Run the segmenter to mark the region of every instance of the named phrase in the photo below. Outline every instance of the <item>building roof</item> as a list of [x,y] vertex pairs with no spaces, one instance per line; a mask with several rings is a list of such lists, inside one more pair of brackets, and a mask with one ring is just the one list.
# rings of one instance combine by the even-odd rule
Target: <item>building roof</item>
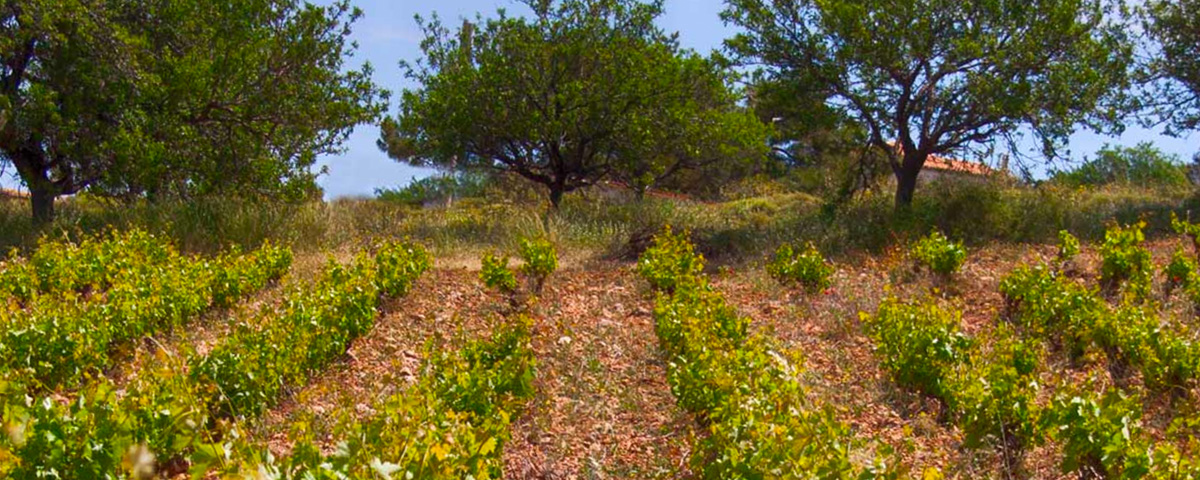
[[945,157],[932,155],[927,158],[924,168],[949,172],[983,176],[995,174],[995,170],[984,164],[976,162],[972,162]]
[[[996,170],[982,163],[977,162],[973,162],[937,155],[929,155],[924,165],[926,169],[963,174],[985,176],[995,174]],[[887,142],[899,151],[902,151],[902,146],[894,142]]]

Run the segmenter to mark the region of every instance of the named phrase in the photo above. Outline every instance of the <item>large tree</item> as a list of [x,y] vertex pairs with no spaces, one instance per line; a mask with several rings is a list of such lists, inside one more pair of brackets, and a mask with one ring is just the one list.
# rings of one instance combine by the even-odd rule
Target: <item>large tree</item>
[[513,172],[546,187],[551,203],[557,206],[564,194],[608,178],[622,179],[643,190],[684,170],[758,159],[765,154],[766,127],[738,103],[729,86],[729,74],[717,61],[680,49],[674,36],[666,34],[653,23],[662,11],[662,0],[644,3],[633,0],[524,0],[532,14],[514,18],[501,11],[493,18],[467,22],[453,33],[436,20],[420,22],[427,37],[422,44],[424,58],[405,71],[420,87],[403,93],[398,118],[385,121],[380,146],[392,156],[415,165],[465,169],[482,168]]
[[870,145],[886,154],[897,182],[896,201],[898,209],[911,204],[920,172],[930,155],[959,153],[1004,139],[1013,140],[1023,131],[1031,131],[1042,141],[1042,153],[1052,156],[1079,124],[1115,128],[1127,76],[1130,46],[1121,26],[1111,22],[1109,7],[1100,0],[728,0],[723,18],[744,31],[726,42],[728,48],[747,63],[763,66],[768,77],[817,89],[829,97],[829,104],[865,127]]
[[1200,0],[1153,0],[1146,3],[1144,10],[1145,30],[1156,44],[1150,48],[1153,52],[1147,70],[1152,87],[1147,102],[1160,121],[1165,123],[1168,133],[1179,134],[1189,131],[1200,130]]
[[126,198],[229,194],[297,197],[316,188],[311,168],[318,154],[336,152],[354,125],[378,117],[386,94],[369,82],[369,65],[354,71],[342,67],[351,52],[349,25],[359,13],[344,1],[323,7],[290,0],[5,0],[0,10],[0,161],[14,165],[22,182],[29,188],[34,219],[39,222],[51,219],[55,197],[87,191]]
[[15,1],[4,1],[0,17],[0,113],[4,120],[0,128],[0,162],[13,163],[20,178],[30,191],[35,219],[46,220],[52,213],[54,197],[74,193],[100,177],[113,162],[106,143],[120,132],[122,118],[133,105],[137,68],[126,34],[113,19],[114,9],[97,6],[90,7],[82,2],[47,0]]

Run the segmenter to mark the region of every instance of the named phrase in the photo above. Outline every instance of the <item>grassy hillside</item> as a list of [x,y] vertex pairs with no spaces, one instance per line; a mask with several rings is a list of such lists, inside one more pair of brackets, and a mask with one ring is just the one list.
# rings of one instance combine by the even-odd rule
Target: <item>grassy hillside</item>
[[184,203],[120,204],[84,197],[64,201],[58,220],[38,232],[30,226],[26,204],[13,199],[0,200],[0,248],[32,247],[39,236],[70,237],[106,229],[140,227],[170,236],[186,251],[210,252],[230,245],[255,246],[267,239],[303,250],[321,250],[369,243],[372,239],[408,237],[444,251],[470,251],[514,245],[518,237],[547,234],[564,246],[601,256],[628,255],[629,241],[642,241],[665,225],[691,231],[701,250],[713,258],[738,261],[763,256],[781,243],[812,241],[827,252],[880,251],[899,241],[923,235],[935,228],[975,245],[994,241],[1035,243],[1053,241],[1058,231],[1065,228],[1085,239],[1100,239],[1107,223],[1146,220],[1150,236],[1169,231],[1169,212],[1200,217],[1200,200],[1189,190],[1144,190],[1126,186],[1080,189],[1046,186],[1035,188],[941,181],[928,186],[909,212],[897,216],[889,193],[869,192],[846,202],[768,189],[756,196],[734,196],[721,201],[693,201],[683,197],[648,196],[640,201],[627,194],[585,191],[567,196],[560,210],[550,212],[537,192],[504,184],[478,196],[425,208],[404,203],[372,199],[344,199],[326,202],[292,204],[226,199],[200,199]]
[[[21,477],[51,468],[72,478],[107,475],[236,477],[262,471],[283,478],[323,475],[369,478],[380,471],[413,473],[414,478],[754,478],[771,471],[803,476],[828,467],[825,477],[1022,478],[1134,477],[1192,471],[1200,390],[1196,314],[1200,280],[1190,240],[1171,231],[1170,213],[1186,218],[1195,201],[1189,193],[940,185],[905,215],[895,216],[889,198],[868,196],[837,206],[806,194],[783,193],[713,202],[580,193],[549,214],[529,196],[494,193],[430,209],[367,199],[283,206],[223,201],[116,207],[82,197],[69,201],[41,247],[17,204],[3,209],[4,244],[22,249],[0,271],[20,285],[0,322],[0,351],[36,341],[20,323],[55,311],[55,301],[73,305],[54,322],[91,310],[105,312],[124,282],[156,289],[153,277],[122,277],[81,289],[38,278],[72,278],[73,265],[103,265],[69,242],[109,228],[155,231],[198,265],[230,246],[256,248],[268,239],[296,252],[288,274],[221,307],[189,314],[186,328],[149,329],[136,340],[74,342],[123,319],[118,312],[46,338],[101,357],[61,357],[57,361],[80,366],[69,384],[38,383],[37,370],[5,369],[0,385],[9,436],[0,438],[0,473]],[[811,242],[828,260],[811,289],[777,281],[780,268],[767,266],[777,246]],[[935,229],[964,244],[966,255],[939,274],[922,265],[913,245]],[[544,285],[530,280],[524,238],[547,238],[558,254]],[[514,258],[514,283],[492,289],[480,271],[483,254]],[[650,250],[666,224],[696,250]],[[1067,260],[1057,245],[1061,228],[1079,235],[1082,252]],[[432,261],[426,273],[422,257],[387,243],[399,239],[428,247]],[[1112,227],[1144,220],[1147,241]],[[48,431],[73,431],[72,441],[39,443]],[[171,268],[149,263],[145,271],[169,277]],[[932,242],[923,255],[937,256],[945,244]]]

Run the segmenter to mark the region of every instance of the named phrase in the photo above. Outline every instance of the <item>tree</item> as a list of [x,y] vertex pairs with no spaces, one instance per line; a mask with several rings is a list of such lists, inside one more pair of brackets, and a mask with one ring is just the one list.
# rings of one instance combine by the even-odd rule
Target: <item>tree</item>
[[524,0],[532,14],[528,17],[509,17],[503,10],[494,18],[465,23],[453,34],[435,18],[427,23],[417,19],[425,33],[422,62],[405,66],[406,74],[421,87],[403,92],[398,117],[384,121],[380,146],[394,158],[420,166],[466,169],[490,169],[515,173],[546,188],[552,205],[558,206],[564,194],[611,177],[625,180],[641,191],[684,170],[760,158],[765,151],[766,127],[738,104],[736,95],[729,88],[729,73],[715,61],[678,48],[676,39],[653,24],[662,11],[662,0],[644,3],[633,0]]
[[615,167],[611,175],[631,186],[640,197],[650,188],[662,186],[702,196],[715,196],[730,180],[751,174],[762,166],[769,152],[769,126],[757,118],[752,110],[738,105],[740,94],[729,88],[735,76],[720,58],[702,58],[693,54],[683,54],[675,59],[676,64],[666,63],[658,73],[665,77],[660,84],[663,89],[653,104],[661,110],[631,119],[631,127],[621,134],[614,157]]
[[1153,0],[1145,4],[1142,17],[1145,31],[1156,44],[1157,51],[1148,63],[1146,71],[1152,87],[1146,101],[1158,120],[1166,124],[1168,134],[1178,134],[1187,131],[1200,129],[1200,0]]
[[784,81],[759,70],[751,82],[749,100],[750,106],[759,118],[773,127],[770,139],[771,153],[767,171],[772,175],[788,177],[796,186],[811,193],[836,195],[834,202],[847,199],[857,192],[874,186],[876,179],[883,178],[882,158],[872,150],[862,148],[866,133],[859,124],[828,104],[828,98],[823,88],[798,81]]
[[896,202],[898,210],[911,204],[921,169],[929,155],[950,154],[1008,139],[1010,147],[1026,126],[1041,140],[1043,154],[1053,156],[1078,124],[1116,129],[1127,74],[1130,45],[1120,26],[1106,19],[1109,9],[1098,0],[965,1],[957,0],[728,0],[722,18],[744,30],[726,43],[728,48],[744,62],[763,66],[771,79],[820,87],[832,106],[864,126],[870,146],[886,154],[897,183]]
[[0,111],[5,120],[0,133],[0,162],[12,162],[31,195],[31,203],[35,219],[45,221],[52,215],[54,197],[77,192],[96,179],[114,162],[105,145],[120,129],[121,118],[132,104],[136,68],[122,31],[116,29],[111,8],[90,9],[80,2],[45,0],[5,1],[0,16]]
[[1096,152],[1096,157],[1085,162],[1077,168],[1069,171],[1053,171],[1051,177],[1051,181],[1074,187],[1091,186],[1102,186],[1111,184],[1134,185],[1144,188],[1154,187],[1163,188],[1186,188],[1190,183],[1188,176],[1188,167],[1184,165],[1178,156],[1166,154],[1149,142],[1144,142],[1132,147],[1106,145]]
[[30,191],[34,221],[43,222],[52,218],[54,198],[87,190],[100,195],[152,199],[213,194],[300,197],[316,189],[312,167],[318,154],[336,152],[354,125],[379,117],[386,94],[369,82],[370,66],[344,72],[343,63],[353,50],[347,42],[350,25],[359,14],[345,0],[323,8],[290,0],[111,0],[91,3],[80,0],[7,0],[0,9],[0,119],[0,162],[11,162]]
[[785,168],[806,167],[819,165],[830,155],[844,155],[852,138],[858,133],[857,125],[850,121],[826,103],[828,99],[823,88],[792,81],[784,81],[758,71],[749,88],[749,104],[760,121],[771,124],[773,128],[770,140],[772,162]]

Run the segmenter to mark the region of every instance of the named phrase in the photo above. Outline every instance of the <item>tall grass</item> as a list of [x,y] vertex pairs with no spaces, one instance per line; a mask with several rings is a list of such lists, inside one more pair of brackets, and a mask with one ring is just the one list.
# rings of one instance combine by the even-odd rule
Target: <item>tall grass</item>
[[117,204],[91,198],[72,198],[58,203],[55,221],[38,229],[32,227],[28,207],[24,202],[10,201],[0,202],[0,248],[28,247],[36,243],[40,235],[75,238],[109,228],[126,229],[136,227],[168,236],[183,250],[195,252],[210,252],[232,245],[254,247],[269,239],[296,247],[321,248],[327,246],[343,209],[324,203],[293,204],[223,199],[202,199],[186,202]]
[[1084,239],[1101,240],[1106,223],[1145,220],[1151,236],[1170,232],[1170,212],[1200,219],[1200,198],[1188,190],[1154,191],[1125,187],[1076,189],[1048,186],[1033,188],[970,182],[936,182],[923,187],[909,212],[895,213],[890,194],[865,195],[838,206],[804,193],[784,193],[713,203],[649,197],[641,201],[626,195],[586,191],[568,196],[559,210],[552,213],[536,195],[460,199],[450,206],[427,208],[371,199],[352,199],[296,204],[214,199],[155,204],[113,204],[91,198],[74,198],[60,203],[58,219],[37,232],[31,227],[27,204],[10,200],[0,201],[0,248],[33,246],[39,235],[76,236],[109,228],[137,227],[172,237],[184,251],[210,252],[233,244],[252,248],[268,238],[301,251],[355,246],[380,239],[409,237],[444,252],[515,247],[521,237],[546,236],[562,246],[604,254],[620,251],[632,240],[668,225],[692,232],[692,239],[706,256],[722,262],[762,257],[784,242],[815,242],[821,250],[835,254],[855,250],[876,250],[927,234],[933,227],[972,244],[994,241],[1052,243],[1063,228]]

